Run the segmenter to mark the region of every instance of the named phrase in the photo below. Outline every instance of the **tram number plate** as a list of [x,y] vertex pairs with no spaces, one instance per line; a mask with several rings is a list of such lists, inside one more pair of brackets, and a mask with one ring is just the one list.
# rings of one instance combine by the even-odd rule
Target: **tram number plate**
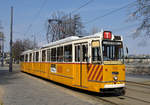
[[52,73],[56,73],[57,72],[56,69],[56,65],[55,64],[51,64],[51,71]]
[[118,72],[112,72],[112,74],[117,75],[120,73]]

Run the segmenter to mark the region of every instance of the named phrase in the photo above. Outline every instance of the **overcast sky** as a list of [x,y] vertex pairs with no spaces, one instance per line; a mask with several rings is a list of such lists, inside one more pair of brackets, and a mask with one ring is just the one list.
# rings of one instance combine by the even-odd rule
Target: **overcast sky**
[[[74,10],[78,8],[82,5],[89,1],[90,0],[0,0],[0,20],[4,28],[3,31],[5,35],[6,39],[5,44],[5,51],[9,51],[9,37],[10,29],[9,31],[10,25],[10,7],[13,6],[14,8],[14,36],[13,40],[27,38],[33,40],[33,35],[37,36],[36,37],[36,40],[41,44],[45,44],[46,42],[46,29],[45,24],[52,13],[56,11],[62,11],[66,13],[69,13]],[[129,7],[125,8],[106,16],[102,18],[100,18],[95,21],[91,22],[88,24],[84,24],[86,32],[90,32],[93,26],[94,27],[98,27],[99,29],[108,30],[112,31],[112,33],[123,36],[125,46],[128,46],[130,55],[131,54],[150,54],[150,42],[148,38],[146,37],[139,37],[135,39],[134,40],[131,34],[135,29],[137,25],[136,22],[132,21],[127,22],[130,13],[133,9],[131,4],[131,7]],[[86,22],[91,20],[99,16],[102,16],[112,11],[113,10],[121,7],[132,2],[131,0],[94,0],[91,2],[86,6],[75,12],[75,13],[80,14],[83,22]],[[27,33],[27,31],[29,27],[29,25],[32,25],[29,30]]]

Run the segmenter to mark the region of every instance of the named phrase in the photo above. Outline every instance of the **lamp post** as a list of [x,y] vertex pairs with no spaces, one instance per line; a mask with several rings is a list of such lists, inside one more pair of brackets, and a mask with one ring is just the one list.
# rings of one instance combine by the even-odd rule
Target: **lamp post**
[[13,30],[13,7],[11,7],[11,17],[10,21],[11,19],[10,28],[10,57],[9,68],[9,72],[12,72],[12,44]]

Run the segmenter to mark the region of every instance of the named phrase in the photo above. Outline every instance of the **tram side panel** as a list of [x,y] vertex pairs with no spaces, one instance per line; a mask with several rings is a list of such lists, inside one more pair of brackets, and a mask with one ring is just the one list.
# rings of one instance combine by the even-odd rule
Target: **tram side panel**
[[73,76],[73,65],[68,63],[51,63],[50,68],[50,75],[49,75],[51,80],[61,83],[67,85],[72,86]]
[[102,84],[103,78],[103,65],[95,64],[90,64],[88,67],[87,73],[87,77],[89,86],[89,89],[92,91],[99,92],[100,88],[103,88],[103,82]]
[[51,77],[50,76],[50,72],[51,64],[49,63],[45,63],[45,73],[46,79],[50,79]]
[[32,73],[32,62],[28,62],[27,67],[28,65],[28,72],[31,73]]
[[104,74],[103,81],[109,82],[107,83],[111,84],[117,84],[115,83],[120,84],[125,82],[125,66],[123,65],[106,65],[105,64],[104,69],[103,76]]
[[73,80],[72,85],[75,86],[80,86],[81,84],[80,85],[81,80],[81,76],[80,72],[81,74],[80,68],[81,70],[80,64],[73,64]]
[[24,71],[25,68],[23,67],[25,67],[23,62],[20,63],[21,67],[20,65],[21,71]]
[[40,71],[41,75],[40,73],[41,77],[47,78],[45,77],[47,77],[47,73],[46,64],[48,63],[44,62],[41,62],[40,69]]

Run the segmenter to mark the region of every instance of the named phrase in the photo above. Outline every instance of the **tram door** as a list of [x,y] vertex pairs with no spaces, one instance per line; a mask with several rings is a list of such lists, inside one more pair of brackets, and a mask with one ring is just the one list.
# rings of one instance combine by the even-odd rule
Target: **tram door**
[[75,45],[75,50],[74,48],[75,54],[75,63],[76,61],[74,72],[74,83],[76,86],[85,87],[86,83],[86,79],[85,79],[87,75],[86,72],[87,74],[86,70],[86,66],[87,68],[86,63],[88,63],[88,43],[82,43],[80,44]]

